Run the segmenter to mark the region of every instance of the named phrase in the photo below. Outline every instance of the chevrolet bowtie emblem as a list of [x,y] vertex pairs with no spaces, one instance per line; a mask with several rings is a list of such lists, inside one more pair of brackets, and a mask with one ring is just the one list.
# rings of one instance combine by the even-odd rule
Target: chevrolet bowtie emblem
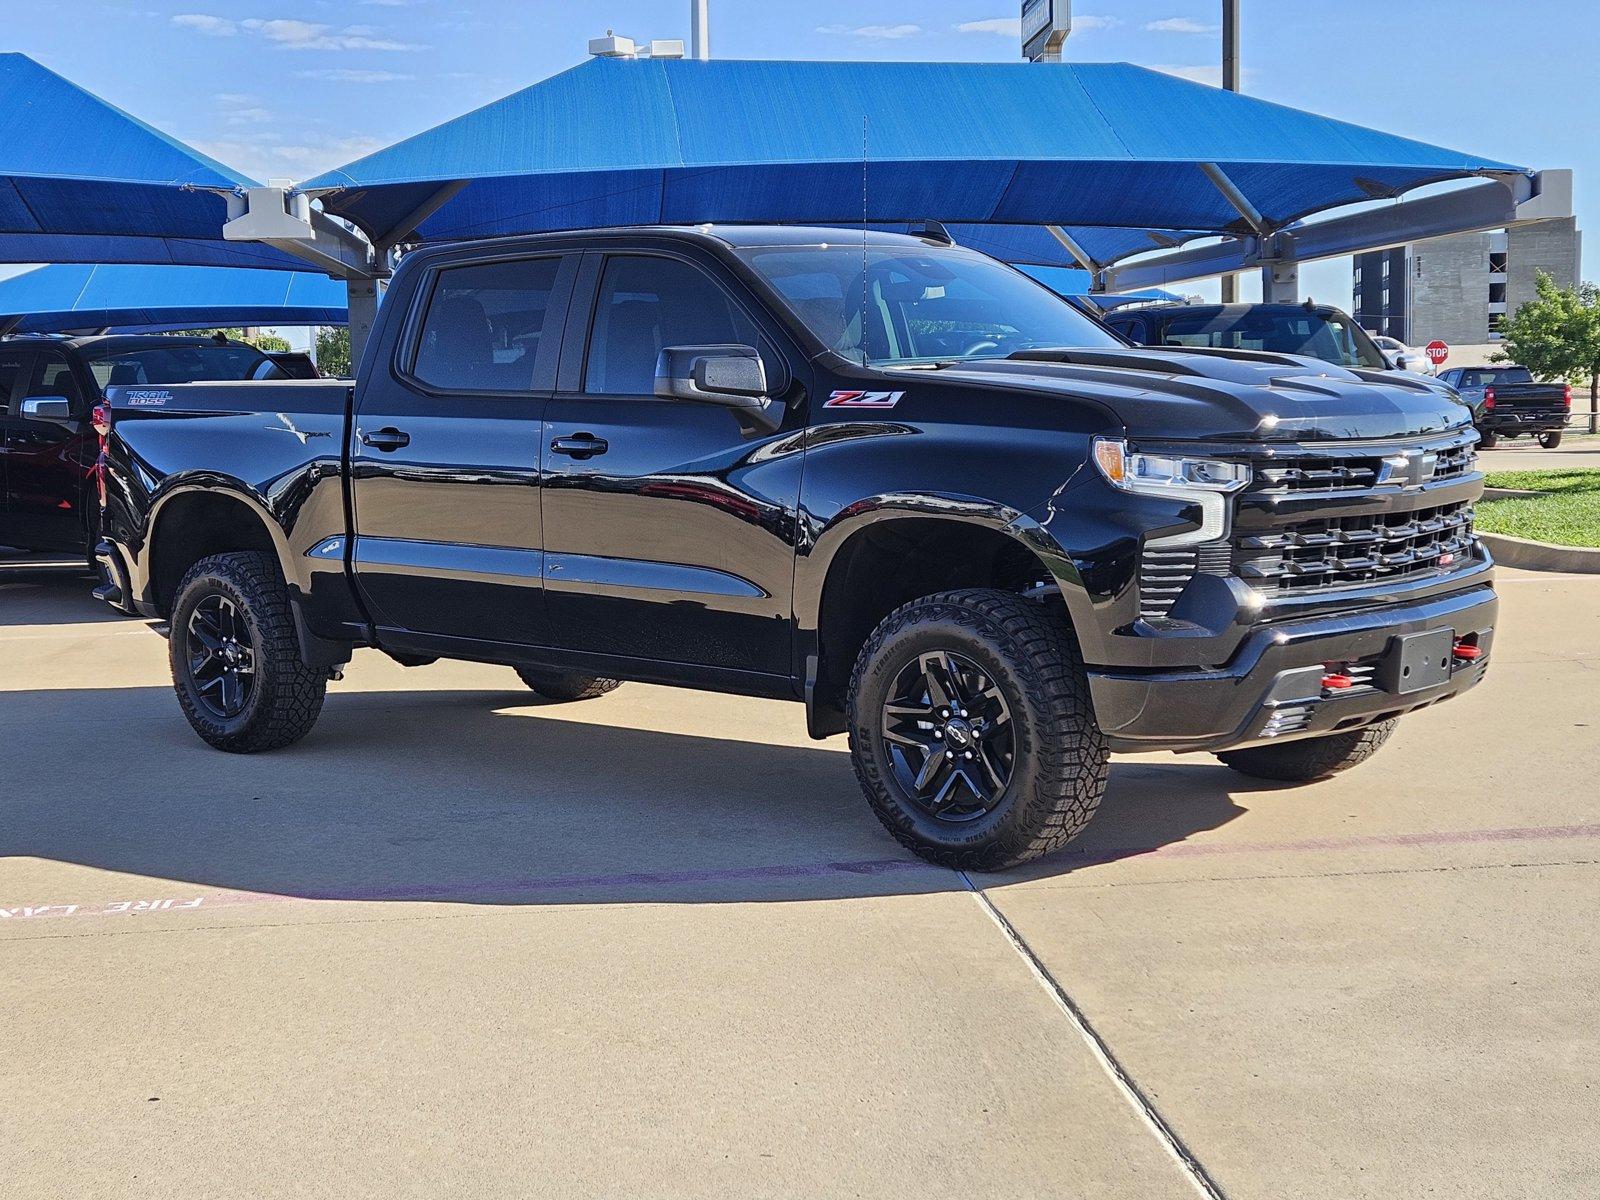
[[1432,451],[1409,451],[1383,459],[1384,467],[1380,482],[1398,483],[1403,487],[1410,488],[1419,487],[1434,480],[1437,468],[1437,453]]

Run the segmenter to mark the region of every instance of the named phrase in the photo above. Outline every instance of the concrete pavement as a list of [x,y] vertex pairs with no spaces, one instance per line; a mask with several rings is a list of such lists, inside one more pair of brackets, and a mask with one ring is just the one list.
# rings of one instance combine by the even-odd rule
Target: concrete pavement
[[1525,437],[1502,441],[1492,450],[1480,450],[1481,467],[1486,471],[1576,469],[1600,469],[1600,435],[1582,435],[1569,430],[1561,446],[1553,450],[1542,450],[1532,439]]
[[163,640],[83,599],[81,580],[0,566],[0,726],[7,730],[0,822],[0,970],[7,1015],[0,1065],[0,1176],[7,1195],[32,1196],[1124,1196],[1588,1196],[1600,1191],[1596,900],[1600,898],[1600,579],[1503,572],[1503,616],[1488,682],[1466,697],[1409,719],[1383,754],[1352,774],[1306,789],[1251,783],[1201,756],[1117,759],[1110,794],[1090,830],[1065,853],[1011,875],[970,879],[911,860],[870,818],[838,741],[808,743],[794,706],[631,685],[583,705],[538,704],[505,669],[453,663],[409,671],[362,654],[301,746],[245,759],[210,752],[184,726],[167,682]]

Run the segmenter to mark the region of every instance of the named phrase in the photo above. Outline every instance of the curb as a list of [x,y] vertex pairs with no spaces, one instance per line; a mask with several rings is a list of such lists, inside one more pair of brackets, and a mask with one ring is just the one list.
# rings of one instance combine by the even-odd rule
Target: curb
[[1490,487],[1485,487],[1482,499],[1489,500],[1528,498],[1547,496],[1554,493],[1536,490]]
[[1489,549],[1498,565],[1540,571],[1587,574],[1600,574],[1600,549],[1562,546],[1496,534],[1479,532],[1477,536]]

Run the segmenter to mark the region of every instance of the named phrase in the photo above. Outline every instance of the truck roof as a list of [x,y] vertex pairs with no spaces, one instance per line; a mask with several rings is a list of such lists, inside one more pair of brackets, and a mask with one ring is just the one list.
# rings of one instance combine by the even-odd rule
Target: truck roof
[[[692,225],[639,225],[515,235],[472,241],[473,247],[519,246],[610,239],[645,235],[677,238],[688,241],[715,242],[731,248],[772,247],[801,247],[834,244],[916,247],[945,246],[950,244],[935,237],[845,226],[796,226],[761,224],[705,224]],[[435,243],[421,247],[412,254],[458,249],[462,243]]]
[[[8,344],[23,344],[63,346],[81,350],[104,350],[114,352],[144,349],[152,349],[219,344],[213,337],[200,335],[192,336],[176,336],[161,334],[122,334],[65,336],[49,334],[18,334],[7,336],[2,340]],[[226,344],[240,345],[248,343],[230,342]]]

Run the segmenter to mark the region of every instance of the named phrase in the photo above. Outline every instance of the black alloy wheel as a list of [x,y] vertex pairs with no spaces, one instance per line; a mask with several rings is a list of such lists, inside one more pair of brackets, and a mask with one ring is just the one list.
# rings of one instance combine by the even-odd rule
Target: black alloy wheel
[[255,689],[256,675],[256,650],[248,623],[230,598],[220,593],[211,593],[200,600],[191,611],[187,624],[187,668],[194,695],[216,717],[230,721],[245,710]]
[[966,823],[993,811],[1010,785],[1015,753],[1011,711],[996,683],[972,660],[944,649],[924,652],[899,673],[882,708],[882,731],[895,780],[918,809],[943,823]]

